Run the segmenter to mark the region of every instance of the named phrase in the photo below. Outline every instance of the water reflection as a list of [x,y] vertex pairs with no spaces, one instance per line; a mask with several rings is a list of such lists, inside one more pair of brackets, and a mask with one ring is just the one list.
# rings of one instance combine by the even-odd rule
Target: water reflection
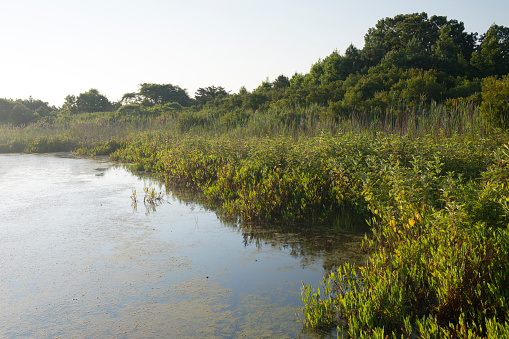
[[[0,186],[5,197],[0,210],[0,248],[3,260],[0,266],[0,305],[7,306],[0,310],[0,336],[13,337],[173,337],[178,338],[201,337],[323,337],[319,333],[303,331],[301,325],[295,322],[294,309],[302,306],[299,299],[301,282],[316,284],[325,272],[347,259],[354,260],[359,248],[360,235],[332,231],[327,228],[298,228],[288,225],[261,225],[221,219],[215,206],[192,190],[173,187],[167,190],[157,176],[140,175],[136,177],[106,159],[73,159],[67,155],[0,155]],[[130,197],[133,191],[143,192],[145,186],[165,193],[161,204],[145,205],[142,198],[134,207]]]
[[[131,172],[144,180],[149,179],[150,183],[159,190],[164,190],[179,203],[187,206],[192,210],[198,207],[215,213],[223,226],[238,230],[241,234],[244,246],[254,246],[258,248],[269,246],[273,248],[288,249],[291,257],[300,258],[303,268],[322,259],[324,272],[334,270],[346,262],[362,265],[367,257],[361,249],[361,244],[364,234],[368,231],[364,226],[356,230],[341,230],[334,226],[320,225],[287,224],[267,223],[243,222],[239,219],[223,216],[218,205],[209,200],[199,191],[180,185],[164,184],[157,174]],[[145,204],[146,215],[156,212],[158,204]]]
[[160,192],[154,197],[147,197],[147,192],[143,198],[141,202],[137,196],[136,191],[133,191],[133,194],[131,196],[132,203],[131,204],[134,213],[138,211],[138,204],[143,205],[145,209],[145,215],[149,216],[148,215],[157,211],[157,207],[165,203],[172,204],[165,201],[163,194]]

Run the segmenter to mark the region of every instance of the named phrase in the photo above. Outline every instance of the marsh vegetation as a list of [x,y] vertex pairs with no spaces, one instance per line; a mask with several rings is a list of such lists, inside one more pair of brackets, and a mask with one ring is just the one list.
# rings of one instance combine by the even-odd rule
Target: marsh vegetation
[[477,337],[498,337],[509,332],[509,134],[507,130],[509,118],[509,29],[494,24],[482,37],[464,32],[463,23],[422,13],[383,19],[367,33],[365,49],[349,48],[343,57],[337,51],[315,64],[307,75],[281,76],[249,93],[245,88],[232,96],[220,87],[203,88],[192,101],[178,86],[140,84],[140,92],[125,94],[121,107],[110,106],[111,112],[82,113],[70,101],[67,110],[25,126],[5,125],[0,128],[0,151],[5,152],[40,152],[69,151],[91,155],[105,154],[140,171],[158,172],[168,184],[178,184],[203,193],[218,209],[222,217],[246,222],[267,221],[302,227],[325,224],[344,229],[368,228],[362,247],[370,256],[362,266],[346,263],[325,277],[320,287],[303,284],[301,322],[309,328],[338,328],[338,336],[348,333],[352,337]]

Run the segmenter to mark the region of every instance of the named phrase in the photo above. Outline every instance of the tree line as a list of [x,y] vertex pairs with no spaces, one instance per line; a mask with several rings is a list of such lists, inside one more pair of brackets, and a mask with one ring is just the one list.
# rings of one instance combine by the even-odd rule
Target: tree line
[[[222,87],[214,86],[199,88],[192,99],[184,88],[170,84],[140,84],[138,92],[126,93],[119,102],[111,102],[95,88],[81,94],[67,96],[62,108],[57,109],[37,100],[29,99],[42,103],[39,107],[22,100],[0,100],[0,121],[19,124],[37,120],[52,112],[72,114],[119,110],[144,114],[167,110],[180,110],[186,108],[197,110],[213,107],[224,110],[266,110],[271,108],[304,106],[315,104],[323,106],[328,116],[335,118],[355,112],[390,109],[398,115],[398,109],[425,102],[435,102],[449,104],[466,101],[480,106],[483,96],[499,100],[484,107],[489,116],[495,107],[502,110],[492,121],[505,121],[504,104],[509,94],[507,75],[509,71],[509,28],[494,24],[483,34],[465,32],[464,23],[444,16],[430,16],[424,13],[404,14],[382,19],[365,34],[365,46],[360,50],[351,44],[343,54],[336,50],[326,57],[317,61],[306,74],[296,73],[290,77],[281,75],[272,81],[267,80],[250,92],[243,87],[235,94],[231,94]],[[502,91],[502,96],[489,92],[495,90]]]

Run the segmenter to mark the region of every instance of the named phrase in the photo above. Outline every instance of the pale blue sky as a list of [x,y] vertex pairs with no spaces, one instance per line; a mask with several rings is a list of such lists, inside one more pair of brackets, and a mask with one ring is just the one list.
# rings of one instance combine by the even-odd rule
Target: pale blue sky
[[424,11],[430,15],[441,15],[464,22],[467,32],[485,33],[492,23],[509,27],[509,2],[505,0],[420,1],[398,0],[375,1],[285,0],[221,0],[215,1],[193,0],[172,1],[148,0],[139,1],[121,0],[0,0],[0,30],[1,34],[0,63],[0,98],[27,98],[31,96],[61,107],[67,94],[78,94],[95,87],[112,101],[119,100],[124,93],[137,91],[138,85],[144,82],[177,85],[188,90],[191,97],[199,87],[221,86],[235,94],[242,85],[252,91],[268,77],[271,81],[281,74],[291,77],[295,72],[306,73],[319,58],[324,58],[336,49],[342,54],[350,43],[362,49],[366,31],[382,18]]

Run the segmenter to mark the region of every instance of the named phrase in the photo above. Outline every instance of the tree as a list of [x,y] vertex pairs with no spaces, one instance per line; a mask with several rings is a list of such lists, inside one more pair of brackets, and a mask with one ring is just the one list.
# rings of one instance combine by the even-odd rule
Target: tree
[[12,112],[13,106],[14,106],[12,102],[8,100],[4,99],[0,99],[0,123],[9,123]]
[[430,56],[423,46],[419,42],[417,38],[414,38],[409,40],[406,47],[400,50],[392,50],[387,53],[377,67],[386,70],[396,67],[405,70],[417,68],[422,69],[430,69],[432,64]]
[[289,78],[283,75],[279,75],[276,79],[272,84],[272,87],[277,90],[282,89],[284,89],[290,86],[290,83]]
[[159,104],[163,105],[167,103],[175,102],[185,107],[189,106],[191,104],[191,100],[187,93],[185,89],[169,84],[160,84],[144,83],[140,85],[139,93],[138,91],[137,95],[141,98],[141,103],[145,105],[152,105]]
[[455,43],[451,35],[452,30],[450,25],[446,24],[440,28],[440,35],[438,39],[432,47],[433,61],[435,69],[443,71],[453,75],[460,75],[465,74],[468,64],[461,52],[461,46]]
[[57,109],[53,106],[49,106],[49,104],[48,103],[41,100],[35,99],[31,96],[27,99],[19,99],[15,101],[21,104],[22,104],[27,108],[32,111],[36,113],[41,117],[43,117],[49,115],[52,111],[56,111]]
[[509,28],[493,24],[487,32],[480,37],[480,44],[477,50],[472,54],[471,63],[477,70],[480,77],[485,77],[495,75],[501,76],[509,73]]
[[209,101],[212,101],[218,98],[228,97],[229,93],[225,91],[224,87],[219,86],[219,87],[212,86],[204,88],[200,88],[196,91],[195,95],[195,99],[198,103],[203,105],[204,104]]
[[38,114],[36,114],[31,110],[21,103],[17,102],[13,102],[12,100],[0,99],[0,123],[4,123],[16,125],[26,124],[38,118]]
[[263,81],[261,85],[256,88],[253,92],[255,92],[261,94],[266,94],[272,90],[272,88],[273,84],[269,81],[268,76],[267,79],[264,81]]
[[67,95],[64,100],[64,104],[62,105],[62,109],[65,111],[69,112],[70,114],[74,114],[78,113],[77,107],[76,104],[76,97],[73,95]]
[[323,60],[320,60],[312,66],[309,76],[308,82],[310,82],[314,85],[326,85],[339,80],[345,80],[350,74],[354,74],[360,71],[363,67],[363,62],[360,55],[360,51],[356,47],[351,44],[347,49],[344,56],[341,56],[337,49]]
[[242,108],[245,109],[257,110],[260,106],[267,102],[267,96],[263,93],[258,92],[254,91],[253,93],[247,93],[243,95]]
[[132,92],[134,93],[125,93],[121,99],[120,102],[125,105],[134,104],[140,104],[140,97],[138,93]]
[[80,94],[76,99],[76,107],[78,113],[83,113],[104,112],[109,111],[113,108],[113,104],[103,95],[99,93],[98,89],[91,89],[88,91]]
[[245,86],[241,86],[239,90],[238,95],[243,95],[248,93],[248,92]]
[[27,108],[27,107],[20,103],[14,103],[10,119],[13,124],[18,125],[26,124],[30,122],[38,117],[33,111]]
[[[476,34],[469,34],[464,31],[464,24],[455,20],[449,20],[444,16],[433,16],[429,19],[427,13],[419,13],[398,15],[393,18],[380,19],[374,28],[370,28],[365,36],[365,46],[362,51],[362,54],[370,66],[375,66],[383,59],[385,55],[391,51],[395,51],[399,52],[408,49],[409,43],[413,45],[418,45],[420,50],[430,56],[433,52],[432,47],[440,37],[442,27],[447,25],[451,28],[448,33],[452,40],[454,45],[459,46],[460,52],[463,58],[468,61],[475,46],[476,40]],[[423,68],[422,65],[408,65],[408,68]]]
[[99,93],[98,89],[90,89],[89,91],[79,94],[78,97],[71,95],[66,96],[64,103],[62,108],[67,111],[71,114],[84,113],[89,113],[110,111],[115,108],[113,104],[103,95]]
[[379,63],[387,53],[393,50],[400,51],[405,49],[411,39],[415,39],[425,50],[430,49],[436,33],[432,31],[434,28],[429,19],[426,13],[418,13],[402,15],[398,15],[393,18],[380,19],[374,28],[370,28],[365,36],[365,45],[363,53],[373,66]]
[[440,82],[438,76],[440,75],[434,70],[425,71],[419,70],[410,70],[408,79],[401,79],[399,83],[394,86],[394,88],[399,90],[401,99],[414,104],[418,103],[421,99],[433,100],[437,101],[441,100],[441,95],[446,89]]

